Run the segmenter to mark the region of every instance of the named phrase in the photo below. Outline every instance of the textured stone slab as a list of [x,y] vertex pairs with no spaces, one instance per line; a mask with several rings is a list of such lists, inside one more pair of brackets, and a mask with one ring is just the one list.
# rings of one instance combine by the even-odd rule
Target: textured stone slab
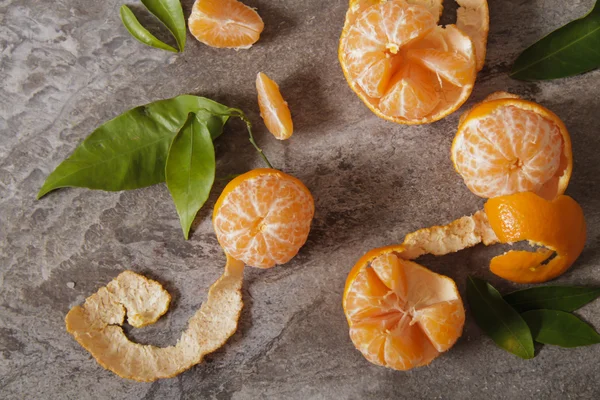
[[[257,7],[266,24],[262,39],[249,51],[212,50],[190,37],[185,54],[175,55],[141,45],[128,35],[117,15],[122,1],[70,1],[4,0],[0,2],[0,398],[79,399],[263,398],[274,399],[450,398],[527,399],[600,398],[597,364],[600,346],[569,350],[545,346],[534,360],[523,361],[496,348],[468,316],[464,335],[453,349],[430,366],[403,374],[371,365],[351,345],[341,307],[341,294],[347,272],[362,254],[373,247],[399,242],[407,232],[474,212],[484,203],[468,191],[452,168],[448,153],[459,113],[429,126],[405,127],[386,122],[372,115],[347,86],[337,61],[337,44],[347,0],[246,0],[246,4]],[[133,106],[183,93],[200,94],[245,110],[254,122],[257,137],[275,166],[302,179],[315,195],[317,214],[308,243],[291,263],[267,271],[247,270],[241,326],[230,342],[200,365],[175,378],[146,385],[123,380],[102,369],[65,331],[63,319],[71,305],[77,304],[125,269],[133,269],[161,282],[174,296],[173,308],[157,324],[128,332],[137,341],[159,345],[174,344],[189,318],[205,298],[206,289],[220,275],[225,260],[212,231],[209,207],[200,213],[192,239],[184,241],[175,210],[164,185],[119,194],[66,188],[37,201],[34,196],[47,174],[96,126]],[[558,1],[491,0],[491,28],[487,62],[467,106],[497,90],[509,90],[544,104],[563,118],[572,136],[576,168],[568,193],[581,202],[589,223],[589,242],[578,263],[556,283],[600,284],[600,200],[599,71],[571,79],[540,83],[517,82],[506,76],[513,59],[526,46],[559,25],[585,13],[594,1]],[[277,142],[267,133],[258,115],[254,84],[257,71],[264,71],[279,83],[293,113],[296,131],[291,141]],[[485,269],[489,258],[502,250],[477,247],[442,258],[423,257],[422,264],[456,279],[463,295],[467,274],[484,277],[505,291],[516,286],[499,280]],[[239,123],[232,123],[217,144],[219,177],[262,166]],[[581,310],[582,316],[600,329],[599,301]],[[208,204],[212,205],[225,183],[219,181]],[[453,2],[446,2],[450,8],[443,21],[453,21]],[[188,14],[193,1],[184,0],[184,8]]]

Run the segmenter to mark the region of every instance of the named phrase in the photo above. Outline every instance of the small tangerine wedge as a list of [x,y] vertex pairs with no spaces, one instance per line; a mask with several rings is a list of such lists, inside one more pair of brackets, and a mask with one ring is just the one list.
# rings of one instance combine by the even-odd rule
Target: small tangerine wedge
[[525,240],[542,248],[536,252],[520,251],[513,250],[493,258],[490,265],[491,271],[502,278],[521,283],[539,283],[554,279],[569,269],[582,252],[586,241],[586,225],[582,209],[577,202],[568,196],[562,195],[550,201],[530,192],[526,192],[489,199],[484,206],[491,227],[501,243],[512,243]]
[[571,176],[573,161],[570,137],[564,124],[559,117],[539,104],[521,99],[514,95],[501,92],[490,95],[487,99],[475,106],[462,117],[451,150],[451,157],[455,168],[472,192],[481,197],[488,198],[530,191],[538,194],[547,199],[551,199],[565,192]]
[[258,95],[258,100],[261,116],[268,130],[279,140],[285,140],[292,136],[293,130],[293,124],[290,111],[287,103],[283,98],[280,92],[278,85],[265,74],[261,72],[257,74],[256,87]]
[[426,365],[441,354],[451,348],[462,334],[465,318],[465,310],[455,282],[446,276],[437,274],[418,264],[400,258],[400,254],[404,250],[402,246],[391,246],[370,251],[360,259],[348,276],[343,297],[343,306],[350,330],[350,337],[353,343],[366,359],[372,363],[398,370],[406,370]]
[[[483,0],[484,5],[476,15],[470,12],[460,13],[463,27],[469,27],[469,31],[478,34],[481,51],[477,53],[474,43],[468,34],[454,25],[443,27],[437,25],[442,8],[441,0],[392,0],[388,1],[374,0],[351,0],[338,51],[340,64],[350,86],[372,112],[385,119],[402,124],[420,124],[434,122],[452,113],[466,101],[473,88],[480,58],[483,65],[489,20],[487,16],[487,2]],[[462,1],[470,6],[472,2]]]
[[307,239],[314,214],[314,203],[311,193],[301,181],[280,171],[272,169],[255,169],[232,180],[225,188],[215,205],[213,215],[213,224],[218,241],[227,254],[247,265],[262,268],[270,268],[278,264],[284,264],[296,255]]
[[222,48],[247,49],[257,42],[264,28],[264,24],[260,16],[255,10],[236,0],[196,0],[188,21],[189,30],[197,40],[211,47]]

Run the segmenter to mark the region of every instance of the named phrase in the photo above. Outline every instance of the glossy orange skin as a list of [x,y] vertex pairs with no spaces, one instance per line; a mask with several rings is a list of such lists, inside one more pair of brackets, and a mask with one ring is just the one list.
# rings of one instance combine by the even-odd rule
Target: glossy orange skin
[[[569,269],[582,252],[586,241],[586,225],[582,209],[577,202],[568,196],[562,195],[552,200],[547,200],[531,192],[526,192],[489,199],[485,205],[485,210],[492,228],[502,243],[514,243],[520,241],[528,241],[533,244],[543,246],[549,250],[542,249],[536,252],[520,251],[511,251],[493,258],[490,265],[491,271],[501,277],[519,283],[539,283],[554,279]],[[556,256],[547,263],[543,264],[555,252]]]

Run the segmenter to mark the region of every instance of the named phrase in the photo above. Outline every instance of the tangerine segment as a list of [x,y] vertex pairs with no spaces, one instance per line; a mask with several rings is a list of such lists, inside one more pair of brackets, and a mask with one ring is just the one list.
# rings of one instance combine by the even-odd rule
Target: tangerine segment
[[236,0],[196,0],[188,21],[189,29],[193,36],[201,42],[211,47],[243,49],[249,48],[257,42],[264,28],[264,24],[261,18],[255,10]]
[[453,25],[443,28],[436,25],[438,18],[430,9],[438,10],[439,2],[414,1],[410,4],[403,0],[381,1],[364,1],[351,2],[340,41],[339,60],[349,85],[373,112],[385,119],[404,124],[428,123],[442,118],[457,109],[469,96],[476,77],[474,48],[468,36]]
[[456,170],[461,175],[469,189],[476,195],[487,198],[529,191],[535,192],[549,199],[564,193],[571,175],[572,167],[572,159],[571,144],[568,132],[560,119],[550,111],[539,105],[528,101],[507,97],[503,94],[481,103],[472,108],[462,119],[452,146],[451,155]]
[[277,139],[282,140],[288,139],[293,134],[293,125],[290,111],[287,103],[283,98],[280,92],[278,85],[265,74],[261,72],[257,74],[256,85],[258,96],[258,100],[261,116],[267,128]]
[[[492,198],[485,203],[485,210],[490,224],[501,243],[510,243],[526,240],[535,245],[542,246],[549,250],[544,250],[533,253],[524,251],[510,251],[491,260],[490,269],[497,275],[518,283],[536,283],[548,281],[562,274],[572,265],[582,252],[586,241],[586,225],[582,209],[572,198],[562,195],[550,201],[530,192]],[[556,256],[544,264],[554,252]]]
[[256,169],[237,177],[228,184],[217,201],[213,214],[213,225],[219,242],[227,254],[251,266],[262,268],[268,268],[288,262],[299,250],[307,239],[314,212],[314,203],[311,193],[301,181],[280,171],[272,169]]
[[360,260],[349,274],[343,299],[344,309],[350,328],[350,336],[356,348],[372,363],[399,370],[406,370],[428,364],[441,353],[449,349],[461,335],[465,317],[463,304],[455,284],[450,278],[435,273],[415,263],[401,259],[398,252],[404,251],[401,246],[373,250]]

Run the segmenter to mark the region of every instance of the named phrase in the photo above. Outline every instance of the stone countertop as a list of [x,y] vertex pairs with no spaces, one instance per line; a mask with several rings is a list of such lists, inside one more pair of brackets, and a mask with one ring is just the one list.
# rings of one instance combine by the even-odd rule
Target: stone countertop
[[[214,50],[189,37],[185,53],[176,55],[139,44],[126,32],[117,15],[122,1],[67,1],[5,0],[0,4],[0,399],[164,399],[179,398],[250,399],[475,398],[498,399],[600,398],[598,375],[599,346],[567,350],[546,345],[533,360],[524,361],[495,347],[468,315],[464,333],[455,347],[428,366],[405,373],[370,365],[352,345],[340,303],[347,272],[364,252],[375,247],[400,242],[405,234],[419,228],[443,223],[478,210],[484,202],[470,193],[452,167],[448,154],[460,113],[430,125],[408,127],[387,122],[374,116],[348,88],[337,60],[337,45],[348,0],[245,0],[248,5],[257,7],[266,25],[262,39],[248,51]],[[247,269],[243,294],[245,303],[238,332],[225,345],[199,365],[173,379],[141,384],[122,379],[100,367],[65,331],[63,319],[67,311],[127,268],[159,280],[175,297],[170,311],[155,325],[127,332],[136,341],[158,345],[173,345],[223,268],[224,258],[212,230],[209,211],[225,183],[218,181],[189,241],[183,239],[176,213],[165,185],[118,193],[62,188],[37,202],[34,196],[48,174],[98,125],[134,106],[184,93],[199,94],[245,110],[255,124],[257,139],[275,166],[302,179],[314,194],[317,212],[308,242],[290,263],[268,270]],[[600,284],[600,176],[599,71],[566,80],[533,83],[512,80],[506,74],[518,53],[549,31],[587,12],[594,1],[523,0],[490,0],[491,20],[487,63],[465,108],[496,90],[508,90],[545,105],[562,117],[571,133],[575,158],[574,173],[568,193],[581,203],[588,221],[588,243],[579,261],[556,283]],[[267,133],[258,114],[254,84],[257,71],[264,71],[279,83],[294,115],[295,133],[290,141],[278,142]],[[464,298],[466,278],[470,273],[486,279],[504,291],[517,287],[489,273],[486,263],[502,250],[480,246],[450,256],[420,259],[423,264],[455,279]],[[218,177],[243,172],[262,165],[239,123],[231,123],[217,143]],[[599,300],[581,310],[579,314],[600,329]],[[449,1],[444,23],[454,21],[455,4]],[[193,1],[184,0],[187,16]]]

